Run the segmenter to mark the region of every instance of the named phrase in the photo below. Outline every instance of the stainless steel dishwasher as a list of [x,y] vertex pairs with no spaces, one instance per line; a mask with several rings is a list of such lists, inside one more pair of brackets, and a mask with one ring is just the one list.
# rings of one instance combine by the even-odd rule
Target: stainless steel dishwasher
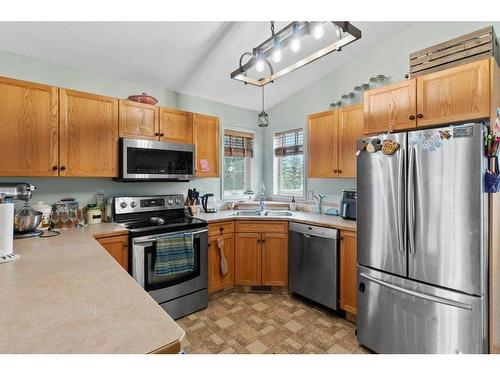
[[338,273],[338,231],[339,230],[296,223],[290,223],[289,228],[289,290],[332,309],[337,309]]

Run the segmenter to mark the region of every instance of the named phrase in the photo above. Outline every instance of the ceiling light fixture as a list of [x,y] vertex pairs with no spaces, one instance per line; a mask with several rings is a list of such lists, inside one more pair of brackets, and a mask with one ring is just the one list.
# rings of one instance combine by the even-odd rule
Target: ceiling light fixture
[[[240,56],[239,63],[239,68],[231,73],[231,78],[249,84],[261,87],[293,71],[335,51],[340,51],[345,46],[361,38],[361,31],[347,21],[331,21],[334,26],[334,32],[337,37],[335,41],[325,47],[323,47],[307,56],[286,66],[275,72],[272,64],[269,59],[276,63],[281,61],[283,52],[288,47],[299,56],[298,52],[301,50],[302,44],[306,42],[303,38],[308,35],[312,35],[315,40],[323,39],[327,31],[325,22],[293,21],[275,34],[274,29],[274,22],[271,22],[271,37],[267,39],[250,52],[245,52]],[[266,76],[254,78],[245,73],[254,68],[260,73],[267,72]],[[245,57],[249,57],[245,63],[242,62]],[[269,72],[265,69],[267,64]]]
[[264,86],[262,86],[262,110],[258,115],[258,126],[261,127],[268,127],[269,123],[269,118],[268,114],[264,111]]

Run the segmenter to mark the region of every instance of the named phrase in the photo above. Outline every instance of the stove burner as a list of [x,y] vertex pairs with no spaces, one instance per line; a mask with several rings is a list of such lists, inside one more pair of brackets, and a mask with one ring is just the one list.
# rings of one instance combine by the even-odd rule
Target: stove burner
[[152,224],[162,225],[166,222],[165,221],[163,218],[159,217],[151,217],[149,220]]

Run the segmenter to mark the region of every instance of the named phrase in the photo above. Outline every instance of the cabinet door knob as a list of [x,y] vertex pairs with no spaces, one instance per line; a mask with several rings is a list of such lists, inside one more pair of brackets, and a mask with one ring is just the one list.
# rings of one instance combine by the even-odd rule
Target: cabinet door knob
[[62,171],[66,170],[66,167],[65,166],[61,166],[60,169]]
[[338,172],[337,169],[334,169],[333,172],[336,173]]
[[154,134],[155,136],[159,136],[161,134],[159,132],[155,132]]
[[53,170],[55,171],[59,169],[58,168],[57,166],[53,166],[52,169]]
[[164,133],[160,133],[160,137],[163,137],[164,135]]
[[342,170],[339,169],[338,172],[339,174],[342,173]]
[[423,118],[424,117],[423,114],[417,114],[417,118]]
[[410,115],[408,118],[410,119],[408,120],[414,120],[415,118],[415,116],[414,115]]

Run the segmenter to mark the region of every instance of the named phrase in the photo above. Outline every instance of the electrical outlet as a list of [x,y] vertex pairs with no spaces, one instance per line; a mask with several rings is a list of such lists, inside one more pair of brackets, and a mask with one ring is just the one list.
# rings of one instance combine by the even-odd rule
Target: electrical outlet
[[307,200],[313,200],[314,190],[308,190],[307,195]]

